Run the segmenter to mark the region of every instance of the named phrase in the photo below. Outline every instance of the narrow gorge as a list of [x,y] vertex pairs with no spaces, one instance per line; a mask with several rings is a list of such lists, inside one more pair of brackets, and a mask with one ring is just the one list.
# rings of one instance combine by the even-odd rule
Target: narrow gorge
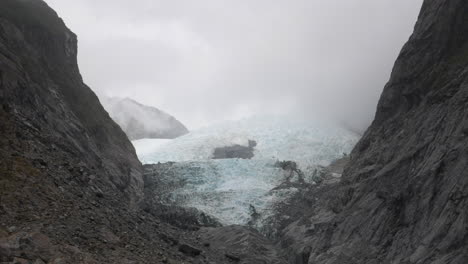
[[[83,81],[78,65],[78,38],[43,0],[0,0],[0,263],[40,264],[45,263],[166,263],[371,264],[385,263],[392,264],[467,264],[468,258],[468,2],[461,0],[424,0],[413,34],[400,52],[388,82],[381,95],[373,122],[362,136],[335,122],[325,122],[309,112],[306,120],[290,116],[256,117],[222,123],[189,132],[179,121],[161,112],[173,129],[162,136],[159,131],[134,131],[125,133],[106,111],[96,95]],[[146,137],[176,138],[164,142]],[[159,109],[149,111],[160,115]]]

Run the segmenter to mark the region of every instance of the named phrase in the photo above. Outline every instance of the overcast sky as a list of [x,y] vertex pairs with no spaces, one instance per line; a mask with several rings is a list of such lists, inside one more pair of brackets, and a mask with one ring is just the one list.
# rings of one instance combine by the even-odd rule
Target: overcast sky
[[173,115],[192,129],[221,120],[241,118],[256,114],[273,114],[288,111],[295,111],[305,114],[324,111],[354,126],[365,127],[373,117],[380,93],[388,79],[394,62],[401,48],[412,32],[423,0],[133,0],[46,0],[59,14],[78,36],[80,68],[85,81],[97,94],[133,98],[142,103],[155,106]]

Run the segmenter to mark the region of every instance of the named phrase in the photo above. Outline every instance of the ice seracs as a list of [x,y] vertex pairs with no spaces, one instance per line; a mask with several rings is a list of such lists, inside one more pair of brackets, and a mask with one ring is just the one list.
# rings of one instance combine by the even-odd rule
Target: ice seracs
[[[279,166],[274,166],[279,161],[287,160],[295,161],[303,172],[305,181],[311,184],[313,170],[319,166],[325,166],[350,151],[358,139],[358,135],[330,122],[315,120],[300,120],[284,116],[282,117],[257,117],[236,121],[225,122],[197,130],[176,139],[164,142],[144,139],[133,142],[142,163],[177,162],[170,167],[171,172],[161,175],[162,185],[179,186],[175,188],[166,188],[167,194],[162,190],[161,198],[166,202],[199,209],[215,217],[223,224],[247,224],[251,219],[252,206],[258,215],[265,216],[277,199],[282,199],[295,190],[294,186],[287,188],[276,188],[291,176]],[[212,159],[214,150],[229,146],[237,146],[252,147],[252,141],[256,142],[251,159]]]

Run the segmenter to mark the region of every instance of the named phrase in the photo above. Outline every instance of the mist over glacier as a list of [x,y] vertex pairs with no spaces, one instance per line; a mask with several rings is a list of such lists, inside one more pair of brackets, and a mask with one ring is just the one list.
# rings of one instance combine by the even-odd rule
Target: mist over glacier
[[249,140],[254,140],[258,143],[255,149],[253,159],[258,160],[294,160],[304,169],[310,165],[328,165],[331,159],[337,158],[344,153],[348,153],[355,143],[359,135],[332,121],[325,121],[315,117],[306,119],[285,115],[277,116],[257,116],[234,121],[225,121],[193,131],[186,135],[173,140],[158,140],[146,139],[133,141],[140,159],[145,163],[195,161],[203,161],[211,159],[215,148],[235,145],[235,144],[247,146]]
[[379,95],[390,74],[392,65],[402,44],[410,37],[422,0],[303,0],[281,1],[259,0],[254,1],[200,0],[149,1],[145,0],[124,1],[120,0],[46,0],[59,12],[66,22],[79,36],[79,63],[85,80],[99,95],[128,97],[147,105],[162,109],[175,116],[190,130],[228,119],[233,120],[258,114],[274,114],[289,111],[312,113],[325,109],[336,119],[340,120],[361,131],[365,130],[373,117]]
[[[422,0],[366,0],[222,1],[214,0],[136,1],[46,0],[59,10],[68,24],[80,35],[80,49],[79,60],[84,78],[101,98],[105,96],[132,98],[146,105],[162,109],[175,116],[193,132],[170,141],[144,139],[133,142],[142,163],[171,163],[158,175],[167,188],[159,190],[162,201],[187,207],[194,207],[214,216],[225,224],[246,224],[251,217],[251,206],[264,216],[277,199],[282,200],[295,191],[295,187],[276,190],[287,178],[286,173],[275,165],[276,161],[288,160],[296,162],[305,175],[308,185],[313,183],[312,175],[319,166],[325,166],[349,152],[373,118],[380,92],[391,72],[392,63],[398,55],[399,48],[409,37]],[[214,148],[234,145],[247,145],[249,139],[257,142],[252,160],[233,159],[212,160]],[[142,123],[152,124],[149,118]]]
[[[197,130],[173,140],[147,139],[133,141],[140,159],[144,163],[176,162],[166,167],[166,172],[157,175],[166,187],[161,189],[162,200],[169,204],[174,204],[187,207],[194,207],[215,217],[223,224],[246,224],[250,221],[253,207],[263,218],[268,217],[275,203],[286,198],[298,190],[293,186],[280,189],[274,189],[286,181],[298,181],[299,179],[288,179],[290,173],[275,165],[279,161],[295,161],[304,173],[306,183],[313,184],[313,173],[321,166],[327,166],[333,161],[347,155],[359,138],[357,134],[335,123],[311,117],[304,119],[291,116],[257,116],[251,118],[223,122]],[[238,145],[247,146],[250,139],[257,142],[252,159],[212,159],[214,149],[227,146]]]

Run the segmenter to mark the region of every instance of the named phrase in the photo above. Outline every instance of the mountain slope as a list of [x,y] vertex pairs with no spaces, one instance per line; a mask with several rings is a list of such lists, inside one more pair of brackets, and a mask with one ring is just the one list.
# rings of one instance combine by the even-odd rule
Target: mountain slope
[[0,263],[158,263],[167,262],[172,263],[189,262],[192,257],[179,252],[174,245],[186,243],[185,233],[159,221],[149,213],[140,209],[143,198],[143,186],[142,167],[136,156],[134,148],[124,133],[103,108],[94,94],[83,82],[77,66],[77,39],[53,10],[40,0],[1,0],[0,8]]
[[[41,140],[44,148],[55,144],[58,149],[77,156],[89,167],[95,167],[117,187],[128,192],[128,197],[136,201],[141,194],[141,166],[135,154],[132,146],[118,126],[111,120],[100,104],[96,96],[83,82],[79,72],[76,59],[77,47],[76,36],[68,30],[56,14],[41,1],[20,1],[6,0],[1,2],[0,21],[1,94],[0,99],[5,117],[18,124],[15,128],[18,137],[21,126],[27,126],[30,133],[21,136],[30,137],[37,141]],[[8,129],[4,122],[3,129]]]
[[278,263],[275,259],[278,255],[275,247],[270,242],[265,250],[257,250],[266,240],[255,233],[243,228],[228,228],[232,235],[238,236],[243,243],[225,249],[209,248],[220,238],[209,234],[226,231],[214,229],[204,232],[206,243],[202,241],[196,210],[164,206],[154,201],[154,189],[151,181],[142,176],[142,167],[136,156],[135,151],[125,134],[103,109],[93,92],[83,83],[76,61],[77,39],[52,9],[42,0],[1,0],[0,8],[0,263],[84,263],[88,264],[113,263],[231,263],[233,258],[252,259],[264,259],[269,263]]
[[188,132],[187,128],[180,122],[176,119],[168,114],[156,108],[143,105],[131,99],[127,98],[122,99],[118,98],[102,98],[102,103],[113,119],[122,128],[129,138],[130,140],[134,140],[146,138],[155,138],[172,139],[187,134]]
[[301,220],[291,224],[284,230],[283,241],[290,241],[287,245],[293,258],[300,259],[295,263],[468,263],[468,82],[468,2],[461,0],[425,0],[413,34],[399,55],[390,79],[382,94],[374,121],[352,153],[349,165],[346,169],[341,184],[319,188],[315,195],[323,202],[313,202],[310,209]]

